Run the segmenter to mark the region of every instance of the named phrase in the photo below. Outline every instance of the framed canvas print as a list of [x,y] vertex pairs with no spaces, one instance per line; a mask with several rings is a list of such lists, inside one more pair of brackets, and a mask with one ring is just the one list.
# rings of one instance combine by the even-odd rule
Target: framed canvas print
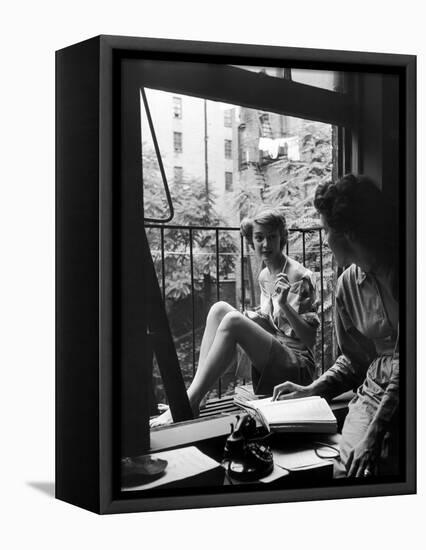
[[110,513],[410,493],[415,492],[415,162],[415,56],[107,36],[100,36],[56,52],[56,310],[56,497],[98,513]]

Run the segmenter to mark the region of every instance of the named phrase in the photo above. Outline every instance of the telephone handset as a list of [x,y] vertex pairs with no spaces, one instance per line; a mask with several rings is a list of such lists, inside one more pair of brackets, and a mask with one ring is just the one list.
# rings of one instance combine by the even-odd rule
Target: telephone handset
[[255,440],[257,430],[255,421],[248,413],[241,416],[237,416],[237,423],[235,429],[231,423],[232,431],[226,442],[224,452],[224,462],[228,463],[227,470],[230,477],[237,480],[244,481],[256,480],[266,476],[272,472],[274,466],[272,452],[268,446]]

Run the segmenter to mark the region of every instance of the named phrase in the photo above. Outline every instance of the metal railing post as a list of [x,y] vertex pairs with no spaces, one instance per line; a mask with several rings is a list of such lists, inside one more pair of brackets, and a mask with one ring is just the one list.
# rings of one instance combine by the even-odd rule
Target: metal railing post
[[160,227],[161,252],[161,256],[162,274],[162,292],[164,302],[166,300],[165,287],[165,257],[164,236],[164,227]]
[[244,238],[240,233],[240,253],[241,263],[240,267],[241,275],[241,307],[241,311],[244,311],[245,305],[245,294],[244,273]]
[[[220,229],[216,228],[215,233],[215,240],[216,246],[215,250],[216,254],[216,297],[218,303],[220,299],[220,278],[219,255],[219,230]],[[219,377],[218,384],[218,396],[220,400],[222,393],[222,382],[221,377]]]
[[324,288],[323,265],[323,251],[322,234],[322,230],[320,227],[319,232],[320,258],[320,280],[321,302],[321,371],[323,374],[325,370],[324,366],[325,362],[324,353],[325,355],[324,343],[325,339],[324,334]]
[[192,314],[192,363],[193,377],[195,374],[195,314],[195,304],[194,281],[194,275],[193,252],[193,228],[189,227],[190,260],[191,287]]

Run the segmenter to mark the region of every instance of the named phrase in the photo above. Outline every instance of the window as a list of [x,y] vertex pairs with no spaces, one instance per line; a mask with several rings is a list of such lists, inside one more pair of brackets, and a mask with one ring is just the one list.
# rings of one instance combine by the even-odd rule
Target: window
[[182,133],[180,132],[173,132],[173,136],[174,150],[176,153],[181,153],[182,151]]
[[[220,299],[226,299],[226,292],[232,293],[232,302],[239,307],[257,307],[256,296],[251,292],[252,282],[248,273],[256,268],[254,257],[245,254],[238,231],[233,229],[219,231],[219,246],[217,250],[213,233],[207,230],[193,230],[194,241],[191,255],[188,226],[211,227],[216,225],[215,211],[220,211],[223,227],[233,228],[250,207],[262,202],[279,205],[285,213],[288,225],[295,229],[289,235],[289,247],[297,260],[311,267],[317,280],[323,279],[322,305],[324,316],[324,329],[314,349],[318,373],[334,360],[336,346],[333,340],[333,305],[336,274],[329,250],[320,246],[317,214],[312,202],[319,178],[329,178],[335,169],[337,135],[330,124],[271,112],[260,102],[257,109],[240,105],[234,99],[224,108],[200,97],[149,89],[149,98],[165,169],[173,191],[183,208],[176,208],[173,222],[179,229],[164,232],[164,241],[158,228],[147,225],[147,235],[161,289],[168,305],[173,299],[173,310],[168,310],[170,325],[184,379],[189,381],[194,371],[198,340],[204,322],[203,311],[197,307],[194,319],[187,315],[188,297],[197,300],[210,293],[212,281],[220,283]],[[145,199],[144,204],[146,218],[166,218],[169,209],[164,206],[164,192],[157,190],[161,177],[152,136],[143,147]],[[157,364],[153,383],[157,400],[164,403],[168,398]],[[175,98],[185,103],[185,120],[172,117]],[[202,115],[205,100],[207,104],[208,123],[207,174],[206,178],[205,120]],[[222,395],[231,387],[224,379],[209,397]],[[151,136],[148,121],[144,115],[141,136]],[[231,197],[241,189],[237,204],[231,204]],[[207,194],[210,190],[215,192],[207,204]],[[226,126],[232,113],[232,128]],[[191,283],[191,263],[195,287]],[[271,103],[276,94],[272,86]],[[310,112],[312,106],[309,101],[306,108]],[[191,134],[184,128],[187,121]],[[282,84],[282,79],[276,79],[275,84]],[[183,136],[185,132],[185,148],[183,152]],[[244,276],[241,281],[242,261]]]
[[180,166],[174,166],[174,183],[177,184],[181,184],[183,181],[183,168]]
[[182,118],[182,98],[178,97],[173,97],[173,118],[180,119]]
[[232,127],[232,110],[230,109],[228,109],[224,111],[224,126],[227,127]]
[[233,173],[231,172],[225,172],[225,190],[228,191],[232,191],[233,189]]
[[231,159],[232,157],[232,140],[225,140],[225,144],[224,142],[225,148],[225,158]]
[[264,113],[259,116],[261,131],[261,136],[267,138],[271,138],[272,136],[272,131],[270,119],[268,113]]

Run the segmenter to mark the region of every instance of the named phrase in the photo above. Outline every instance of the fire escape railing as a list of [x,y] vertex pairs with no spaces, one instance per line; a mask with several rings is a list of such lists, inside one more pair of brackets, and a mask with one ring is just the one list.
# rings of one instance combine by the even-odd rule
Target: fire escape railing
[[[195,286],[194,265],[194,255],[198,254],[194,250],[194,231],[210,231],[215,233],[215,272],[216,302],[221,299],[220,286],[221,282],[220,273],[220,232],[237,233],[239,237],[239,252],[240,278],[239,301],[240,309],[244,310],[246,303],[245,272],[245,260],[247,256],[244,251],[244,241],[239,227],[182,225],[145,223],[145,228],[150,230],[154,229],[160,231],[160,249],[150,251],[160,254],[161,275],[157,274],[162,292],[163,299],[166,300],[166,287],[167,281],[165,259],[168,253],[165,246],[165,231],[170,230],[188,231],[189,251],[179,252],[173,252],[173,254],[189,255],[190,267],[190,280],[192,312],[192,370],[194,375],[196,367]],[[287,241],[286,254],[296,255],[303,265],[316,272],[315,266],[307,265],[307,255],[317,250],[319,259],[319,312],[321,323],[319,336],[320,342],[320,362],[321,366],[320,373],[325,371],[325,326],[324,303],[324,244],[321,226],[302,228],[289,228],[289,234],[300,234],[302,239],[300,251],[292,250],[291,244]],[[306,239],[308,234],[317,235],[317,242],[313,245],[307,250]],[[218,386],[218,394],[219,398],[223,395],[220,380]]]

